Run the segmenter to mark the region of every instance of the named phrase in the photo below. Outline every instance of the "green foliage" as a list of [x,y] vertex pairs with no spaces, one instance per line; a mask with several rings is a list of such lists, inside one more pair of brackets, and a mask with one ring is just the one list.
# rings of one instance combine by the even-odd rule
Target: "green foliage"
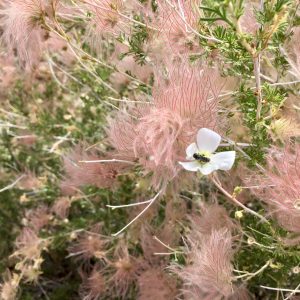
[[[270,224],[257,222],[257,220],[251,215],[245,214],[241,220],[242,229],[244,234],[242,244],[248,245],[246,247],[242,247],[236,254],[235,261],[235,269],[251,273],[255,273],[257,271],[269,262],[269,265],[261,272],[257,276],[253,276],[248,283],[251,287],[251,292],[257,295],[261,292],[260,285],[272,287],[282,286],[293,289],[299,282],[300,276],[296,271],[294,274],[290,272],[300,264],[299,247],[285,247],[282,241],[286,237],[287,233],[275,222],[270,219]],[[270,292],[265,290],[265,296]]]
[[237,94],[237,100],[240,105],[244,118],[244,122],[249,129],[252,140],[252,145],[245,150],[251,158],[251,164],[260,163],[264,163],[264,154],[266,150],[270,144],[270,140],[268,134],[268,128],[272,119],[276,114],[282,105],[285,99],[285,93],[282,89],[275,88],[265,83],[262,87],[263,102],[262,115],[260,120],[257,120],[257,114],[256,116],[257,106],[257,97],[256,93],[253,89],[247,88],[243,85],[241,86],[239,94]]
[[138,15],[134,15],[134,20],[138,22],[134,24],[132,31],[133,29],[131,36],[126,40],[126,35],[119,37],[119,41],[123,43],[128,43],[129,49],[129,50],[121,55],[124,57],[128,55],[132,55],[135,59],[138,64],[142,65],[146,64],[146,59],[147,55],[144,51],[144,43],[147,41],[148,37],[148,30],[146,26],[141,24],[143,24],[143,18]]

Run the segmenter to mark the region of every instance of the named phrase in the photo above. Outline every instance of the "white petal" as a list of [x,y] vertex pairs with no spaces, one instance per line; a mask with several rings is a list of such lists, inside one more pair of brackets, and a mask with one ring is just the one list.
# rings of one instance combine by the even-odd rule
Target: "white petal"
[[189,145],[186,149],[186,159],[193,159],[193,154],[194,154],[199,151],[197,146],[196,143],[193,143]]
[[207,175],[211,173],[216,170],[217,170],[217,166],[215,165],[210,162],[208,163],[204,164],[206,165],[201,166],[198,168],[200,172],[204,175]]
[[179,162],[180,165],[185,169],[189,171],[196,172],[199,170],[200,164],[196,161],[192,161],[190,162]]
[[207,151],[210,153],[214,152],[218,147],[221,141],[221,136],[215,132],[211,130],[206,128],[203,128],[199,130],[197,134],[197,145],[200,151]]
[[225,170],[230,170],[234,164],[236,152],[234,151],[224,151],[226,152],[221,152],[214,154],[211,158],[211,163],[216,166],[216,169]]

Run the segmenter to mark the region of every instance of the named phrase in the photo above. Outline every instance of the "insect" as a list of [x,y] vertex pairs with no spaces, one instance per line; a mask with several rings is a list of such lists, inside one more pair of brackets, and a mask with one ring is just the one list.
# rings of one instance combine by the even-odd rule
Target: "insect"
[[193,156],[194,159],[201,162],[206,163],[210,162],[210,158],[207,157],[198,153],[194,153]]

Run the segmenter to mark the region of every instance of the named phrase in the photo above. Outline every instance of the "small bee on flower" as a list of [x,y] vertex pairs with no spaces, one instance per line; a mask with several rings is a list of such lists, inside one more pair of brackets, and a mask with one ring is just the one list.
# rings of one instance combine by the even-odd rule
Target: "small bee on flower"
[[207,175],[217,170],[230,170],[234,164],[236,152],[234,151],[226,151],[213,154],[220,144],[221,140],[221,136],[215,132],[207,128],[203,128],[198,131],[197,136],[197,143],[193,143],[189,145],[186,149],[186,155],[187,162],[179,162],[183,168],[189,171],[195,172],[200,171],[203,175]]

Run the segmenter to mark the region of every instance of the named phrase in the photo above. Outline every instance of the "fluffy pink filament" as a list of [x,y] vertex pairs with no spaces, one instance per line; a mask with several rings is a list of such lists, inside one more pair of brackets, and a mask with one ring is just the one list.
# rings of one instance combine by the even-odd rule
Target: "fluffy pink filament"
[[84,280],[79,292],[83,300],[97,300],[102,298],[105,294],[106,288],[107,288],[105,279],[102,274],[100,270],[99,272],[97,265],[88,276],[84,276]]
[[167,2],[163,0],[157,2],[158,6],[157,15],[153,15],[153,26],[159,29],[158,35],[154,35],[155,39],[159,39],[164,45],[163,47],[169,46],[170,49],[169,54],[183,54],[197,46],[194,38],[199,18],[199,13],[195,10],[200,1],[196,1],[190,0],[186,1],[180,0],[172,0]]
[[136,156],[140,158],[140,162],[145,166],[148,171],[156,172],[161,168],[162,172],[166,172],[166,175],[175,176],[179,169],[178,162],[184,152],[184,143],[180,142],[182,138],[184,122],[182,118],[177,114],[167,109],[160,109],[152,108],[148,114],[140,119],[140,122],[137,126],[137,130],[138,134],[134,141],[134,148]]
[[210,235],[203,236],[199,241],[198,236],[189,236],[191,250],[190,248],[189,258],[192,263],[178,271],[179,275],[182,279],[184,283],[184,292],[188,295],[188,299],[221,299],[229,297],[232,294],[233,290],[231,279],[232,279],[232,268],[231,261],[233,253],[232,248],[232,238],[230,232],[226,229],[212,231]]
[[[80,187],[86,185],[93,185],[104,188],[112,186],[117,180],[118,175],[129,165],[121,162],[105,162],[105,160],[110,160],[114,158],[113,155],[111,157],[99,156],[94,152],[90,152],[88,153],[81,148],[82,147],[78,147],[64,159],[64,167],[66,174],[66,178],[62,185],[63,191],[72,193],[73,192]],[[93,162],[87,163],[81,161],[92,161],[95,160],[104,160],[104,162]]]
[[38,26],[38,21],[40,18],[43,8],[43,0],[5,0],[1,7],[0,14],[1,17],[0,24],[3,30],[3,34],[2,38],[8,47],[8,50],[12,53],[16,50],[19,58],[22,63],[27,63],[30,65],[34,64],[39,58],[42,46],[41,43],[42,35],[42,31]]
[[224,207],[216,204],[211,205],[202,206],[201,217],[197,215],[192,215],[191,219],[192,225],[193,231],[194,229],[194,234],[211,234],[212,231],[219,230],[223,228],[234,229],[235,225],[228,215]]
[[128,110],[129,114],[119,113],[114,120],[110,121],[108,132],[110,142],[120,155],[129,157],[137,160],[142,167],[145,174],[152,174],[152,186],[158,188],[165,185],[170,181],[177,177],[180,169],[177,161],[185,157],[185,149],[195,138],[198,129],[204,127],[213,129],[216,127],[217,113],[217,96],[221,88],[216,75],[216,71],[198,65],[194,67],[190,66],[186,61],[180,63],[175,63],[173,67],[169,65],[167,78],[157,72],[156,84],[153,91],[153,103],[145,107],[145,105],[138,105],[133,108]]
[[69,210],[71,206],[71,200],[67,197],[60,197],[62,198],[58,198],[53,205],[51,210],[59,217],[62,219],[63,219],[67,218],[69,214]]
[[139,291],[137,299],[140,300],[172,300],[176,298],[176,283],[169,275],[169,277],[161,270],[157,268],[151,268],[139,275],[138,281]]
[[100,230],[100,226],[98,224],[93,227],[89,233],[86,232],[79,236],[76,242],[73,243],[68,249],[69,253],[70,253],[69,257],[74,257],[78,260],[80,260],[88,265],[89,265],[91,259],[96,258],[104,263],[108,261],[106,257],[107,253],[107,246],[109,242],[108,238],[104,236],[99,234]]
[[168,63],[168,74],[166,78],[158,74],[155,88],[153,92],[154,96],[154,103],[157,108],[167,108],[178,114],[187,121],[187,125],[185,129],[187,135],[194,134],[196,130],[202,127],[215,128],[217,116],[217,98],[222,88],[222,84],[218,75],[217,70],[209,68],[205,66],[198,65],[192,66],[185,60],[182,62],[172,63]]
[[112,34],[117,36],[123,31],[124,31],[128,22],[120,24],[122,18],[119,13],[124,11],[125,6],[124,5],[124,1],[120,0],[87,0],[83,2],[85,2],[86,8],[92,12],[93,16],[92,23],[95,27],[96,33],[102,35],[106,33]]
[[269,207],[272,214],[275,215],[279,223],[287,230],[299,233],[300,231],[300,153],[300,145],[293,146],[289,145],[282,151],[278,148],[271,149],[268,158],[267,157],[268,166],[267,170],[259,180],[261,187],[253,188],[252,191],[260,197]]
[[47,206],[41,206],[35,209],[29,210],[26,213],[26,218],[28,221],[30,227],[37,233],[39,232],[39,230],[46,226],[50,222],[51,218],[51,215]]
[[113,275],[109,278],[108,283],[110,289],[109,296],[115,295],[114,296],[119,299],[126,299],[128,293],[132,286],[138,278],[142,268],[142,261],[136,258],[129,255],[128,251],[127,246],[122,244],[117,251],[116,256],[116,261],[113,262],[112,266],[114,271]]

